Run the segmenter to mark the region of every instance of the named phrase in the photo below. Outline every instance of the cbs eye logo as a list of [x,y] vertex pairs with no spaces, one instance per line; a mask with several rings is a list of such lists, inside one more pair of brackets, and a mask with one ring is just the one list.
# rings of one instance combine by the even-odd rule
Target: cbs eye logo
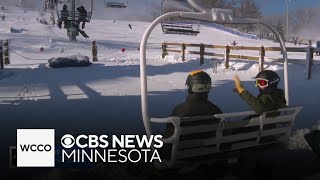
[[61,143],[64,148],[69,148],[73,147],[75,143],[75,139],[72,135],[68,134],[64,135],[61,139]]

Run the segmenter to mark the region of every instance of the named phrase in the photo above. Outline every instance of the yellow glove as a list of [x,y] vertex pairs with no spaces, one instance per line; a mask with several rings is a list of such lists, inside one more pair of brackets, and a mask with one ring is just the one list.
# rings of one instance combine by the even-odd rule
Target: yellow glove
[[245,90],[243,87],[239,78],[236,74],[234,77],[235,87],[236,91],[240,94]]

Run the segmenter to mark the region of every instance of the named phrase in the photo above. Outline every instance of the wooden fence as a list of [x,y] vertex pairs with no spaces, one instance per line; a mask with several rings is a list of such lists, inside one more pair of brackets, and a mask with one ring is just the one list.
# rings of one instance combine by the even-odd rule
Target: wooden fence
[[9,41],[7,40],[0,40],[0,69],[3,69],[4,67],[4,65],[10,64],[10,58],[9,53],[10,55],[9,50],[10,52],[9,47]]
[[[215,45],[203,44],[177,43],[167,42],[163,42],[162,45],[162,59],[166,56],[171,52],[182,53],[182,61],[185,61],[185,54],[196,54],[200,55],[200,65],[204,64],[204,56],[222,57],[225,61],[225,68],[228,69],[230,68],[229,62],[230,58],[244,59],[251,60],[259,62],[259,71],[264,70],[264,64],[266,51],[275,51],[282,52],[281,47],[266,47],[262,46],[262,45],[258,47],[246,46]],[[305,47],[287,47],[287,52],[306,52],[306,78],[309,79],[311,78],[311,70],[313,62],[313,56],[314,52],[320,52],[320,48],[314,48],[310,46]],[[230,50],[248,50],[259,51],[259,56],[251,56],[235,54],[230,54]],[[206,49],[224,49],[224,53],[206,52]],[[198,47],[200,51],[188,51],[186,47]],[[279,62],[283,62],[282,58],[274,58],[271,60]],[[171,46],[174,46],[180,49],[175,49]]]

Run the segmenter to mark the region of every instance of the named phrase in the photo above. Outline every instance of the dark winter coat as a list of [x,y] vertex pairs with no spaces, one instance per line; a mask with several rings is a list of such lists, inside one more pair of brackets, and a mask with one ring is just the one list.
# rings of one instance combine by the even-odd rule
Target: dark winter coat
[[[186,99],[187,100],[176,107],[175,107],[170,116],[181,117],[188,117],[201,116],[210,115],[221,114],[222,112],[219,107],[218,107],[208,100],[208,95],[206,94],[189,94]],[[165,159],[169,159],[170,157],[171,150],[171,146],[170,144],[166,144],[162,149],[161,153],[162,155],[161,157]],[[174,126],[170,123],[168,123],[166,129],[164,133],[164,137],[167,138],[173,135],[174,131]],[[202,125],[207,124],[218,123],[219,119],[216,120],[218,121],[214,121],[214,119],[208,119],[211,121],[209,122],[206,120],[201,122]],[[180,138],[187,139],[193,139],[194,137],[189,135],[186,137],[182,137]],[[188,123],[187,126],[198,125],[199,121],[195,123]],[[181,126],[185,126],[187,124],[181,123]],[[194,135],[198,137],[200,136],[198,135]]]
[[200,116],[207,115],[212,115],[222,113],[222,112],[218,107],[208,100],[208,95],[206,94],[200,94],[202,95],[194,94],[190,94],[186,99],[186,101],[175,108],[171,114],[171,116],[186,117]]
[[79,15],[79,20],[85,20],[87,16],[87,11],[84,9],[78,9]]
[[267,93],[261,93],[256,97],[252,95],[249,91],[245,90],[240,94],[240,96],[243,100],[247,102],[247,103],[257,114],[261,114],[265,112],[278,110],[278,109],[286,107],[286,100],[284,95],[284,91],[281,89],[275,89]]
[[64,9],[62,10],[61,11],[61,19],[66,20],[68,19],[69,14],[68,10]]
[[[222,113],[222,111],[218,107],[208,100],[208,95],[206,94],[200,94],[202,95],[196,94],[189,94],[186,99],[186,101],[174,108],[174,109],[170,115],[170,116],[183,117],[191,117],[198,116],[213,115]],[[174,129],[173,124],[169,123],[165,132],[165,137],[170,137],[173,133]]]

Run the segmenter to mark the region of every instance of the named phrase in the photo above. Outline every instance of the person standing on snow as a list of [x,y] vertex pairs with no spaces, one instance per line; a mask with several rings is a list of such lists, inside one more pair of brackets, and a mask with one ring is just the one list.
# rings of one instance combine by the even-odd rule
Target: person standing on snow
[[234,42],[230,45],[236,46],[237,45],[236,41],[232,41]]
[[246,103],[259,115],[263,114],[265,112],[278,110],[278,109],[286,107],[286,101],[283,90],[277,87],[279,82],[280,82],[280,78],[276,72],[269,70],[264,70],[257,74],[256,79],[256,87],[257,87],[259,91],[259,95],[256,97],[252,95],[249,91],[244,88],[238,76],[236,74],[234,77],[235,86],[235,90]]

